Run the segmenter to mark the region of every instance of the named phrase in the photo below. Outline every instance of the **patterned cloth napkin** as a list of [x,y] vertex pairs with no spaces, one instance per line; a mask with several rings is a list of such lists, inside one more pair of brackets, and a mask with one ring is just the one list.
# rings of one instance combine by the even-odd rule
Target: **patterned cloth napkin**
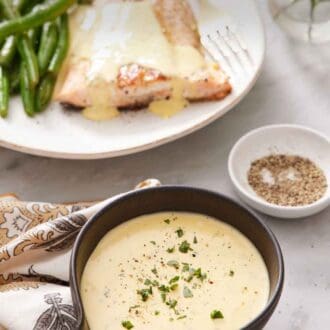
[[[118,196],[113,197],[100,203],[77,203],[70,205],[33,202],[23,202],[13,195],[0,196],[0,330],[6,329],[15,330],[45,330],[76,329],[76,321],[75,312],[72,304],[69,283],[69,263],[71,252],[71,248],[78,233],[82,227],[93,215]],[[160,185],[159,180],[150,179],[139,184],[136,188],[141,188]]]

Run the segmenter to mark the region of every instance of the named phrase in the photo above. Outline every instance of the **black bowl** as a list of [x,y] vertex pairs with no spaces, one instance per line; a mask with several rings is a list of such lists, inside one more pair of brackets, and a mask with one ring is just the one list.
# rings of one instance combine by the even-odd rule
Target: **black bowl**
[[80,293],[80,286],[81,278],[85,265],[91,254],[105,234],[116,226],[138,216],[165,211],[175,211],[194,212],[210,216],[225,222],[236,228],[252,241],[263,257],[270,276],[270,294],[268,304],[261,313],[244,328],[249,330],[262,329],[273,313],[282,292],[284,277],[284,268],[282,254],[278,243],[275,237],[268,227],[261,221],[257,215],[227,197],[214,192],[189,187],[171,186],[166,186],[155,188],[145,189],[129,193],[111,202],[91,219],[86,224],[82,229],[74,245],[71,259],[70,272],[71,292],[78,319],[78,329],[89,329],[84,314]]

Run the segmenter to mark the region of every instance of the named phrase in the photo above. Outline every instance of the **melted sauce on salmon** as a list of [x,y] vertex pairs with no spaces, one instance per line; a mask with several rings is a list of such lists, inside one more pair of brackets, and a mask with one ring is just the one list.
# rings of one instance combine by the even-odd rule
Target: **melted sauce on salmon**
[[[71,66],[80,61],[87,60],[90,64],[85,77],[89,82],[88,95],[93,105],[82,113],[89,119],[98,120],[108,119],[117,111],[104,109],[111,108],[111,92],[114,88],[119,70],[122,66],[133,63],[157,70],[167,77],[176,77],[180,80],[190,76],[206,67],[206,62],[200,51],[189,45],[174,45],[169,42],[165,34],[153,8],[152,1],[146,0],[135,2],[108,2],[100,0],[96,0],[92,6],[79,6],[70,16],[71,44],[68,58],[61,71],[67,71],[67,66]],[[183,88],[174,80],[171,100],[157,101],[153,102],[149,108],[152,112],[163,117],[168,117],[176,113],[185,107],[187,103],[183,98]],[[102,80],[108,85],[103,92],[98,92],[93,83],[96,80]],[[56,91],[61,91],[60,86],[56,86]],[[59,79],[59,83],[63,83],[63,79]],[[109,101],[109,107],[104,105]],[[99,101],[101,96],[104,101]]]
[[85,118],[95,121],[103,121],[112,119],[119,115],[119,111],[114,107],[112,107],[109,96],[107,83],[101,80],[95,80],[90,83],[89,88],[92,101],[91,106],[85,108],[82,113]]
[[188,101],[183,97],[184,86],[184,82],[179,79],[174,79],[172,82],[172,96],[167,100],[160,100],[151,102],[149,106],[149,110],[159,116],[163,118],[168,118],[174,115],[180,111],[188,105]]

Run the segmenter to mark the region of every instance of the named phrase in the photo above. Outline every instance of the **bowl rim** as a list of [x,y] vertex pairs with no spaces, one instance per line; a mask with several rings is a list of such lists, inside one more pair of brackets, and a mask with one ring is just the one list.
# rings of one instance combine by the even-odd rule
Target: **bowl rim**
[[[279,300],[282,293],[284,282],[285,271],[283,255],[278,240],[272,231],[261,218],[261,217],[248,207],[225,195],[211,190],[182,185],[162,185],[164,186],[156,187],[146,188],[125,193],[112,200],[88,220],[81,229],[73,245],[70,261],[70,287],[73,303],[77,313],[78,328],[80,329],[84,323],[85,318],[84,314],[82,301],[79,289],[78,278],[76,271],[76,265],[79,248],[86,234],[86,233],[93,224],[113,207],[120,203],[125,203],[126,200],[130,198],[148,191],[178,191],[192,192],[204,194],[228,201],[236,207],[241,209],[252,217],[264,230],[274,247],[277,259],[276,261],[279,271],[277,282],[273,293],[269,298],[265,307],[261,310],[259,314],[241,329],[249,329],[258,325],[268,314],[273,312]],[[240,231],[237,227],[236,229]]]
[[234,171],[234,157],[240,145],[252,136],[270,130],[284,128],[288,129],[304,131],[309,133],[320,138],[326,142],[330,146],[330,139],[324,134],[314,129],[302,125],[292,124],[274,124],[259,127],[250,131],[245,134],[235,143],[230,152],[227,165],[230,178],[234,186],[238,191],[242,195],[248,200],[252,201],[253,203],[257,204],[265,209],[282,212],[282,211],[294,213],[303,211],[307,212],[319,207],[325,208],[330,202],[330,182],[328,182],[328,187],[326,193],[318,200],[312,203],[307,205],[293,206],[283,206],[270,203],[257,196],[255,196],[242,186],[236,175]]

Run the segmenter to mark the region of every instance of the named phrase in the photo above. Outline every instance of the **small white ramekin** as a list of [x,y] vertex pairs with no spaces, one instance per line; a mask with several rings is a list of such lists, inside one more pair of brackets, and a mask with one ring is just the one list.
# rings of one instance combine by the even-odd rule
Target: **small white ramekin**
[[[329,206],[330,202],[330,141],[327,137],[316,131],[306,127],[295,125],[282,124],[262,127],[254,130],[243,136],[235,145],[231,151],[229,158],[228,165],[229,174],[236,191],[241,199],[253,208],[261,212],[275,217],[284,218],[297,218],[306,217],[317,213]],[[267,202],[256,194],[248,182],[247,174],[252,162],[263,157],[272,154],[282,154],[295,155],[307,158],[312,161],[323,170],[328,182],[328,187],[324,196],[314,203],[304,206],[280,206]]]

